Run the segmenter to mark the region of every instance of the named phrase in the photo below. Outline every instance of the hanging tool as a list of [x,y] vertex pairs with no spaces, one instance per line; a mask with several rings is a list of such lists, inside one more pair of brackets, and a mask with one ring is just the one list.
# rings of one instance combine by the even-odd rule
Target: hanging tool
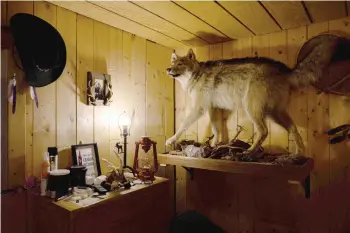
[[334,137],[329,139],[329,143],[332,144],[341,143],[339,142],[345,141],[350,139],[350,124],[344,124],[331,129],[326,133],[330,136],[332,135]]

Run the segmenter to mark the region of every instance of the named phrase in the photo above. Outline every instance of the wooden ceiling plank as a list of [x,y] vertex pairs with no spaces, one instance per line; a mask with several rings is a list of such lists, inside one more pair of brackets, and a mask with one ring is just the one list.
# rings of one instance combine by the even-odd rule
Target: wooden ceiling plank
[[304,26],[309,24],[312,22],[310,22],[301,2],[297,1],[261,1],[261,2],[264,6],[275,19],[283,29],[287,29],[297,27]]
[[217,43],[224,42],[230,40],[229,38],[217,30],[180,7],[176,4],[172,2],[166,1],[155,1],[157,2],[149,1],[133,1],[133,3],[173,23],[186,30],[191,32],[201,38],[210,43]]
[[304,3],[308,10],[314,23],[322,22],[341,18],[346,17],[346,9],[345,2],[343,1],[305,1]]
[[232,1],[218,0],[219,4],[227,10],[244,24],[253,31],[256,35],[260,35],[280,31],[280,28],[265,10],[258,2],[250,1]]
[[101,22],[111,26],[125,31],[147,39],[153,41],[162,45],[168,47],[175,49],[185,48],[189,48],[189,46],[183,43],[165,35],[132,21],[111,12],[88,2],[82,1],[47,1],[53,4],[64,8],[70,10],[79,14]]
[[213,1],[173,1],[177,4],[202,20],[215,28],[232,39],[234,39],[252,36],[254,34],[221,7]]
[[93,4],[95,4],[111,11],[119,15],[134,21],[140,24],[162,33],[187,44],[194,46],[201,46],[209,44],[209,43],[200,38],[193,34],[179,27],[168,21],[163,19],[156,15],[150,12],[131,2],[125,1],[94,1]]

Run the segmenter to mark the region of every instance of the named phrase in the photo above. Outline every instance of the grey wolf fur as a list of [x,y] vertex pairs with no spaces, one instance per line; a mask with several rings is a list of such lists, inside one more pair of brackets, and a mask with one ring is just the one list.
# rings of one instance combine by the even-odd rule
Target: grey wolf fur
[[265,120],[269,117],[288,131],[293,138],[296,145],[296,154],[304,153],[304,145],[296,127],[286,109],[289,101],[290,92],[300,87],[305,86],[317,81],[321,76],[324,70],[331,61],[333,52],[336,46],[337,37],[328,36],[319,44],[300,62],[292,69],[280,62],[267,58],[256,57],[248,58],[222,60],[201,62],[197,61],[195,54],[191,48],[185,56],[179,56],[173,51],[171,58],[171,66],[166,70],[169,76],[174,78],[180,83],[183,90],[188,93],[192,101],[192,105],[191,110],[185,118],[176,133],[166,141],[166,145],[168,146],[175,142],[186,129],[193,123],[204,113],[208,110],[212,126],[212,131],[214,135],[213,143],[217,142],[219,132],[218,131],[221,122],[214,120],[214,114],[215,109],[220,109],[233,110],[242,107],[257,131],[256,138],[251,146],[245,153],[249,154],[256,151],[261,145],[268,135],[268,130]]

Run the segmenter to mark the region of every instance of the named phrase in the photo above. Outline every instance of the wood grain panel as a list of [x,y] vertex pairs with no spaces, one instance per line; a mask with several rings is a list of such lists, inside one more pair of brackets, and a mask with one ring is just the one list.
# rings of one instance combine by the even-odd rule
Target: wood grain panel
[[76,144],[76,134],[77,130],[76,117],[77,104],[76,93],[77,82],[76,77],[76,52],[77,24],[76,13],[67,10],[62,8],[57,8],[57,29],[65,42],[67,53],[67,59],[65,68],[61,76],[57,81],[57,146],[59,147],[72,145]]
[[260,3],[262,3],[272,16],[276,19],[279,24],[283,29],[287,29],[306,25],[310,23],[306,13],[301,3],[302,2],[292,1],[263,1]]
[[176,1],[176,3],[182,7],[198,17],[224,34],[233,39],[245,37],[253,35],[252,33],[239,22],[224,10],[220,6],[214,2],[208,1],[199,2],[193,1]]
[[[26,152],[29,152],[28,156],[32,154],[32,147],[27,146],[32,139],[31,135],[28,131],[24,131],[26,123],[30,121],[26,114],[31,108],[31,102],[27,98],[27,92],[29,91],[25,79],[25,75],[21,69],[16,65],[12,49],[6,54],[8,55],[7,66],[8,66],[6,77],[5,75],[7,86],[14,73],[16,73],[17,88],[16,105],[16,110],[15,114],[12,114],[12,104],[8,104],[7,117],[8,143],[7,147],[8,165],[8,176],[7,178],[9,186],[22,185],[24,182],[25,177],[31,173],[31,157],[28,157]],[[7,9],[7,23],[13,15],[17,13],[24,13],[33,14],[33,2],[8,2]],[[31,127],[27,130],[31,131]],[[25,164],[27,160],[29,164]]]
[[[311,214],[312,218],[310,218],[309,227],[310,225],[310,232],[329,232],[328,226],[330,225],[329,204],[327,200],[329,196],[330,173],[329,166],[329,149],[328,138],[325,133],[329,128],[329,95],[324,93],[318,94],[318,90],[313,87],[308,87],[308,128],[307,132],[308,142],[307,148],[308,152],[307,154],[314,159],[315,163],[314,168],[311,174],[311,191],[313,194],[311,197],[315,207]],[[307,31],[308,39],[309,39],[321,33],[328,31],[328,21],[307,26]]]
[[[157,142],[157,151],[165,151],[166,129],[166,123],[169,119],[171,123],[172,121],[171,119],[165,118],[165,115],[169,116],[170,113],[165,114],[165,111],[170,109],[165,107],[168,101],[164,100],[169,96],[166,94],[166,90],[173,87],[173,82],[169,81],[170,77],[166,73],[166,69],[169,65],[168,60],[171,56],[172,50],[163,46],[159,46],[151,42],[147,42],[147,70],[146,75],[147,84],[146,88],[147,114],[147,126],[146,131],[149,136],[154,138]],[[169,85],[167,88],[167,84]]]
[[206,41],[210,43],[217,43],[229,40],[229,38],[204,22],[188,12],[174,3],[173,2],[163,1],[150,2],[148,1],[133,1],[133,3],[161,17],[182,28],[196,35]]
[[[56,126],[57,122],[57,113],[56,109],[57,105],[56,98],[57,83],[55,82],[43,87],[36,89],[39,103],[39,108],[34,107],[34,114],[33,137],[33,160],[34,164],[33,173],[35,176],[40,177],[40,165],[43,159],[44,152],[46,152],[48,147],[55,146],[57,145],[57,136],[56,138],[57,128]],[[43,19],[55,27],[56,27],[57,23],[57,8],[56,6],[46,2],[34,2],[34,14],[39,17]]]
[[[8,188],[8,149],[7,151],[8,145],[8,109],[7,105],[8,103],[7,99],[3,98],[1,100],[1,151],[0,149],[1,157],[1,185],[2,189],[4,189]],[[1,50],[1,94],[5,93],[8,89],[7,78],[9,63],[8,64],[9,55],[9,51],[7,50]]]
[[[239,211],[238,195],[239,191],[239,187],[236,185],[237,177],[231,174],[220,172],[197,169],[195,172],[196,174],[194,180],[189,180],[188,183],[187,199],[188,205],[188,209],[192,210],[194,209],[200,212],[209,218],[213,223],[219,225],[226,233],[247,232],[252,232],[250,231],[241,231],[241,222],[239,222]],[[207,183],[212,183],[216,183],[217,190],[226,190],[224,191],[213,192],[212,187]],[[216,181],[220,180],[220,182],[216,182]]]
[[164,127],[163,120],[164,111],[162,101],[162,92],[161,88],[163,87],[164,82],[162,79],[161,72],[165,72],[165,70],[158,70],[157,66],[160,62],[160,58],[158,55],[158,48],[155,44],[151,42],[147,42],[147,68],[146,81],[147,83],[146,88],[147,118],[146,116],[147,124],[146,129],[147,135],[154,138],[161,135],[164,131]]
[[120,88],[125,85],[123,77],[128,77],[123,75],[123,31],[119,29],[110,27],[109,29],[110,33],[109,46],[109,61],[107,65],[108,69],[108,72],[111,76],[112,89],[113,91],[112,101],[110,104],[110,139],[120,141],[120,131],[118,123],[118,118],[124,108],[124,102],[126,89]]
[[[269,34],[270,46],[270,58],[280,61],[286,64],[287,64],[288,59],[287,54],[287,35],[285,31],[277,33]],[[276,152],[287,152],[288,150],[288,132],[281,126],[272,121],[271,122],[270,147],[271,151]]]
[[[344,203],[342,200],[347,200],[346,197],[349,196],[350,191],[349,184],[350,177],[349,173],[350,161],[350,149],[348,144],[343,142],[338,144],[330,145],[330,200],[333,200],[330,210],[331,222],[330,226],[332,232],[337,232],[341,230],[346,221],[345,217],[350,205],[349,201]],[[330,129],[343,124],[349,124],[350,120],[350,117],[348,113],[350,108],[350,98],[344,96],[330,95],[329,101]],[[340,31],[348,37],[350,37],[350,18],[348,17],[340,20],[329,21],[329,31]]]
[[139,24],[152,29],[170,37],[189,45],[195,46],[199,46],[209,44],[195,35],[177,26],[166,20],[165,20],[150,12],[145,10],[137,5],[126,1],[112,2],[93,2],[95,4],[111,11],[119,15],[129,19],[138,23]]
[[[93,71],[99,73],[104,74],[108,74],[107,67],[108,62],[109,58],[109,27],[105,24],[98,22],[94,21],[93,26],[94,32],[93,49]],[[110,156],[110,110],[110,106],[100,105],[102,106],[94,106],[94,142],[98,143],[99,155],[100,157],[104,157],[108,159]],[[103,168],[107,165],[102,162],[101,167],[104,172],[107,172]]]
[[235,1],[222,1],[220,0],[219,3],[221,5],[233,15],[242,22],[252,31],[257,35],[275,32],[280,31],[279,27],[260,4],[259,2],[249,1],[250,2],[239,1],[233,2]]
[[141,136],[146,135],[146,98],[145,100],[146,92],[146,60],[147,56],[146,51],[147,47],[146,46],[147,41],[145,39],[137,37],[129,33],[123,32],[123,68],[124,76],[123,82],[126,89],[122,92],[124,97],[120,100],[125,103],[119,105],[130,115],[135,111],[135,113],[131,128],[131,131],[129,139],[128,156],[128,163],[132,164],[135,150],[135,141],[141,140]]
[[7,11],[8,2],[4,1],[1,1],[1,25],[7,25],[7,15],[8,9]]
[[49,1],[59,6],[70,10],[82,15],[114,27],[118,28],[127,32],[134,33],[139,36],[156,42],[163,45],[168,46],[171,48],[180,48],[187,47],[186,45],[180,42],[162,34],[144,26],[120,16],[100,7],[88,2],[79,1],[75,2],[69,1]]
[[305,4],[313,22],[314,23],[320,22],[337,19],[341,18],[346,17],[346,4],[342,1],[305,1]]
[[[300,88],[292,93],[290,97],[289,110],[288,108],[289,114],[296,125],[299,133],[302,139],[305,146],[307,146],[308,107],[307,103],[307,87],[303,88]],[[287,43],[288,59],[286,65],[292,68],[296,65],[297,56],[300,49],[304,42],[306,41],[307,31],[306,26],[293,29],[287,30]],[[293,138],[289,134],[289,152],[295,153],[295,143]],[[304,152],[307,153],[307,151]]]
[[94,43],[93,20],[88,18],[84,16],[78,15],[77,18],[77,85],[77,142],[88,143],[92,143],[94,139],[93,135],[94,129],[94,116],[93,107],[87,105],[87,72],[95,70],[93,68],[94,64],[93,55],[94,49],[93,45]]

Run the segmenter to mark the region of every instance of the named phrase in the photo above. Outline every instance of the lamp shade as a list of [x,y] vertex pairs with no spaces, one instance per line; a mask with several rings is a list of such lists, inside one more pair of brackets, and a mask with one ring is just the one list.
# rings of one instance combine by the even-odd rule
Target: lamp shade
[[126,136],[130,135],[130,131],[131,121],[130,117],[127,115],[125,111],[119,116],[118,120],[118,124],[120,129],[121,135]]

